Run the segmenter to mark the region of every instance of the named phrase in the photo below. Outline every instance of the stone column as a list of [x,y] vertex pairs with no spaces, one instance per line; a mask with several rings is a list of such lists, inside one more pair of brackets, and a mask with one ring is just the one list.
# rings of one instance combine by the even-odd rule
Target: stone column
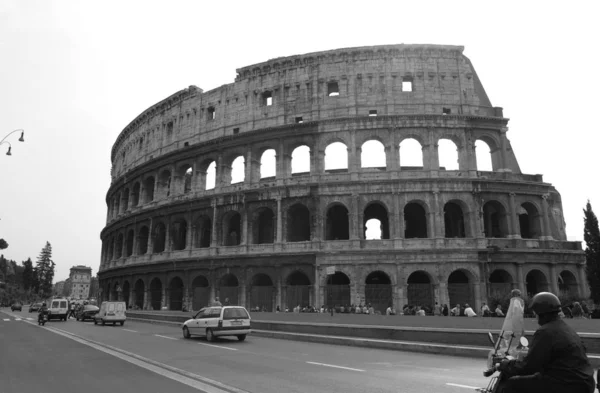
[[507,139],[506,134],[508,130],[508,127],[503,127],[500,131],[501,153],[501,163],[502,167],[501,171],[510,172],[511,172],[511,169],[509,168],[507,154]]
[[585,268],[585,263],[582,263],[577,266],[578,273],[579,279],[579,284],[578,286],[579,290],[578,292],[580,297],[585,298],[589,297],[589,289],[588,285],[589,285],[587,280]]
[[161,290],[161,310],[163,307],[167,307],[168,309],[168,298],[167,300],[168,294],[167,287],[165,286],[163,286]]
[[518,262],[516,265],[517,275],[517,290],[518,288],[525,297],[527,294],[525,282],[523,274],[523,264]]
[[248,244],[248,210],[245,204],[245,202],[242,209],[241,219],[242,219],[241,225],[240,244],[240,245],[244,245]]
[[166,226],[165,241],[165,250],[166,252],[170,252],[172,249],[171,239],[171,235],[170,230],[171,232],[171,227],[170,220],[167,220]]
[[558,296],[559,295],[558,274],[557,276],[556,266],[554,263],[550,263],[549,265],[550,281],[549,290],[553,293]]
[[213,211],[213,215],[211,233],[211,238],[210,247],[214,248],[218,245],[217,241],[218,237],[217,228],[217,201],[218,200],[214,199],[210,202],[212,202]]
[[286,174],[285,162],[284,157],[284,155],[285,157],[283,140],[279,140],[278,148],[276,154],[276,180],[280,181],[287,177]]
[[448,289],[447,283],[445,282],[440,281],[439,284],[439,293],[440,297],[439,302],[440,305],[447,304],[451,309],[450,305]]
[[154,237],[153,232],[154,232],[153,225],[153,220],[151,217],[150,220],[148,228],[148,241],[146,254],[152,254],[153,248]]
[[192,213],[190,212],[189,211],[187,219],[186,238],[186,245],[185,249],[190,251],[193,247],[192,242],[193,236],[192,238],[194,226],[192,224]]
[[276,303],[275,307],[279,306],[280,310],[284,312],[284,309],[282,301],[282,283],[280,267],[278,273],[276,280]]
[[[250,184],[254,183],[256,179],[253,178],[254,171],[253,170],[254,164],[252,155],[252,151],[250,148],[246,153],[245,161],[244,176],[244,183],[246,184]],[[259,173],[259,177],[260,179],[260,175]]]
[[277,206],[277,224],[276,243],[281,243],[282,241],[282,233],[283,229],[282,222],[282,210],[281,203],[282,199],[279,195],[277,198],[276,196]]
[[481,309],[482,300],[481,291],[481,286],[480,282],[476,282],[473,284],[474,298],[474,310],[479,316],[479,313]]
[[351,200],[351,204],[349,213],[348,218],[350,220],[349,224],[350,236],[349,236],[351,240],[355,240],[360,239],[359,233],[362,227],[362,223],[358,223],[359,211],[359,198],[358,194],[352,194]]
[[542,194],[542,212],[543,234],[540,238],[544,240],[553,240],[553,238],[550,223],[550,218],[548,214],[548,207],[547,198],[550,196],[547,194]]
[[445,236],[444,230],[445,224],[443,218],[443,208],[440,204],[439,191],[433,191],[434,201],[432,205],[435,222],[435,238],[444,238]]
[[520,233],[520,228],[517,208],[515,200],[515,193],[509,193],[510,219],[510,225],[511,233],[508,238],[521,238]]

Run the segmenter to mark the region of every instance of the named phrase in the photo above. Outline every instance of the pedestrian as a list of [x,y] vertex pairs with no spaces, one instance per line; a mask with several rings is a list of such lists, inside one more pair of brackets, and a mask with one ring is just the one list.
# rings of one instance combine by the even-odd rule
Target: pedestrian
[[219,300],[219,297],[215,297],[215,299],[211,304],[211,306],[222,306],[222,304]]
[[449,309],[447,304],[444,304],[442,308],[442,315],[444,316],[448,316],[449,314]]
[[501,305],[499,304],[497,304],[497,306],[495,310],[495,313],[497,317],[504,317],[504,314],[501,308]]
[[230,304],[229,298],[227,297],[226,296],[224,303],[225,306],[229,306]]
[[491,312],[489,308],[485,302],[483,302],[481,309],[481,314],[483,317],[487,317],[491,316]]
[[476,317],[477,315],[474,311],[467,302],[465,305],[464,314],[465,316],[470,317]]
[[437,303],[439,302],[435,302],[434,308],[433,311],[435,316],[441,316],[442,314],[442,307]]
[[450,315],[453,316],[460,316],[461,314],[461,309],[460,304],[456,304],[456,306],[450,310]]

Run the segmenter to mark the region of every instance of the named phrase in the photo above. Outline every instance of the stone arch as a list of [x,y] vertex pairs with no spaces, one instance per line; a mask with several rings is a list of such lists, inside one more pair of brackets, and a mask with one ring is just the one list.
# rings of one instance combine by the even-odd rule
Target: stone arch
[[488,142],[488,139],[479,139],[474,142],[474,147],[476,159],[476,166],[478,171],[494,171],[494,166],[492,148]]
[[325,154],[324,158],[325,166],[324,164],[325,171],[335,171],[348,170],[348,159],[347,146],[344,142],[340,141],[336,141],[327,145],[325,149]]
[[187,245],[187,233],[188,227],[187,221],[183,218],[178,218],[173,221],[170,226],[170,235],[171,249],[176,251],[185,249]]
[[233,273],[228,273],[223,275],[219,281],[219,294],[220,300],[223,305],[239,305],[239,283],[238,279]]
[[230,184],[244,183],[245,179],[245,165],[246,167],[245,159],[243,155],[238,155],[231,163],[230,179],[231,178]]
[[129,188],[125,188],[122,194],[121,199],[121,212],[126,212],[128,209],[130,196],[130,192]]
[[222,245],[227,246],[236,246],[241,244],[241,238],[243,234],[241,232],[241,216],[239,212],[235,211],[229,211],[223,216],[222,223]]
[[212,223],[211,218],[207,215],[203,214],[198,217],[195,222],[194,229],[194,248],[205,248],[210,247],[212,234]]
[[110,300],[113,301],[119,301],[119,293],[121,288],[119,282],[117,281],[113,283],[115,284],[111,284]]
[[252,229],[253,244],[271,244],[275,242],[276,221],[276,216],[270,208],[266,207],[261,207],[256,210],[253,215],[254,217]]
[[365,302],[371,305],[374,309],[384,315],[388,306],[393,307],[392,282],[387,273],[378,270],[369,273],[365,280]]
[[448,202],[444,206],[444,215],[445,237],[448,238],[462,238],[466,237],[465,224],[465,216],[462,208],[459,203],[453,200]]
[[466,304],[474,307],[474,284],[477,280],[470,271],[466,269],[457,269],[452,271],[448,277],[448,285],[449,307],[451,308],[460,303],[461,312],[463,312]]
[[161,280],[157,276],[151,280],[149,288],[150,306],[152,310],[161,310],[163,298],[162,293],[163,288]]
[[290,310],[299,305],[301,307],[306,307],[310,305],[310,299],[311,281],[303,271],[297,270],[289,274],[286,280],[286,299],[285,303],[287,308]]
[[496,200],[492,200],[485,203],[483,207],[484,231],[485,237],[490,238],[505,238],[509,233],[507,209],[505,207],[502,203]]
[[143,202],[146,203],[153,202],[154,198],[155,178],[152,176],[148,176],[144,181],[144,189]]
[[171,171],[167,169],[163,169],[159,177],[159,186],[158,184],[159,195],[163,198],[169,197],[170,195],[172,176]]
[[421,201],[411,201],[405,205],[404,209],[405,233],[405,238],[428,238],[428,233],[427,216],[426,205]]
[[125,280],[123,284],[122,291],[122,296],[127,308],[131,307],[130,299],[130,295],[131,289],[130,284],[128,280]]
[[349,216],[347,207],[340,202],[338,202],[329,206],[326,213],[326,217],[325,240],[349,240]]
[[291,154],[291,173],[294,174],[305,173],[309,173],[311,169],[311,150],[309,146],[303,144],[294,148]]
[[418,139],[412,136],[410,136],[401,140],[399,144],[399,156],[400,166],[401,170],[420,170],[424,169],[423,148],[423,142]]
[[132,193],[132,207],[136,207],[138,206],[140,202],[140,198],[141,194],[140,195],[141,187],[140,182],[135,182],[133,186]]
[[192,284],[192,306],[193,310],[199,310],[204,307],[209,305],[210,301],[210,285],[209,281],[206,276],[202,275],[198,275],[193,279]]
[[309,209],[304,204],[296,203],[288,208],[287,213],[287,241],[289,242],[310,241],[311,237],[311,217]]
[[177,276],[171,279],[169,286],[169,310],[183,310],[183,305],[184,285],[182,279]]
[[134,251],[133,247],[134,241],[134,231],[135,230],[131,229],[127,231],[126,244],[126,257],[129,257],[133,255],[133,251]]
[[386,153],[384,144],[377,138],[373,138],[364,142],[361,146],[361,168],[386,168]]
[[560,294],[566,297],[573,297],[579,294],[579,289],[577,281],[575,274],[568,270],[562,270],[558,276],[558,286]]
[[153,253],[160,253],[165,251],[166,241],[166,225],[162,222],[158,222],[154,229],[153,238],[154,236],[153,243]]
[[148,249],[149,234],[149,230],[148,226],[144,225],[140,229],[138,233],[137,252],[138,255],[143,255],[147,253]]
[[451,138],[447,137],[443,137],[438,140],[437,144],[438,148],[439,166],[440,170],[460,170],[458,147],[459,145]]
[[325,295],[324,299],[329,307],[344,306],[351,304],[350,279],[345,273],[336,270],[335,274],[328,276],[325,291]]
[[540,292],[549,291],[549,283],[546,274],[540,270],[534,268],[529,271],[526,275],[526,284],[527,296],[531,297]]
[[208,158],[201,163],[198,167],[198,173],[200,177],[198,187],[202,190],[211,190],[215,188],[216,184],[216,160],[213,158]]
[[119,233],[117,236],[115,254],[115,258],[118,259],[122,257],[124,238],[124,237],[123,233]]
[[262,152],[260,160],[260,179],[275,177],[276,175],[276,150],[272,148],[268,148]]
[[489,295],[493,298],[502,298],[510,294],[512,287],[513,278],[510,273],[503,269],[496,269],[489,275]]
[[423,270],[416,270],[409,275],[407,279],[407,305],[412,306],[427,307],[431,311],[434,305],[434,282],[432,276],[427,272]]
[[540,238],[542,233],[541,228],[541,216],[538,207],[534,204],[530,202],[524,202],[518,210],[519,216],[519,222],[521,237],[525,239],[535,239]]
[[188,163],[183,163],[185,164],[180,165],[177,171],[177,183],[178,193],[186,194],[192,192],[192,187],[193,177],[194,173],[192,165]]
[[265,273],[257,273],[252,277],[251,282],[249,306],[253,310],[273,312],[274,311],[273,307],[275,294],[273,281],[269,275]]
[[366,239],[390,239],[388,211],[384,204],[378,201],[371,201],[365,208],[363,214],[363,237]]

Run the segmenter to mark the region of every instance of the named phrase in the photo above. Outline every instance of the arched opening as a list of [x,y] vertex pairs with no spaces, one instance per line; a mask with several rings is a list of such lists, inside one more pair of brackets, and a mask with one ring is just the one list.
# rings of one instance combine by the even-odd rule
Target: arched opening
[[133,187],[132,198],[132,207],[136,207],[139,205],[140,197],[140,183],[138,182],[136,182]]
[[160,178],[159,185],[160,193],[159,195],[164,198],[168,197],[170,196],[171,186],[171,173],[169,170],[165,170],[161,173]]
[[116,245],[115,255],[117,259],[122,257],[124,236],[121,232],[119,235],[118,233]]
[[463,312],[466,303],[474,307],[472,286],[467,274],[461,270],[455,270],[449,275],[448,281],[449,307],[452,308],[457,304],[459,304],[461,308],[461,313]]
[[114,238],[111,238],[109,241],[108,245],[107,254],[107,259],[108,261],[112,261],[114,257]]
[[274,243],[275,231],[274,218],[275,218],[274,214],[271,209],[267,208],[263,208],[256,212],[257,216],[254,223],[253,234],[253,240],[255,244],[269,244]]
[[347,170],[348,166],[348,157],[347,148],[345,144],[341,142],[334,142],[327,146],[325,150],[325,171]]
[[231,213],[224,217],[224,233],[223,231],[224,245],[227,246],[235,246],[241,244],[241,215],[237,212],[229,212]]
[[219,284],[219,294],[220,300],[223,305],[238,305],[238,291],[239,287],[238,280],[236,276],[232,274],[226,274],[220,279]]
[[527,202],[522,204],[519,210],[519,221],[521,236],[524,239],[535,239],[541,237],[541,227],[540,222],[541,218],[539,214],[538,209],[531,203]]
[[154,278],[150,284],[150,288],[149,292],[151,309],[154,310],[160,310],[162,306],[162,283],[158,278]]
[[114,216],[116,216],[120,214],[120,201],[121,197],[119,193],[114,199]]
[[503,298],[509,294],[512,288],[512,276],[506,271],[502,269],[497,269],[492,272],[489,278],[489,293],[490,297],[494,298],[499,299]]
[[393,308],[393,301],[391,280],[387,274],[381,271],[374,271],[368,275],[365,281],[365,302],[371,305],[374,309],[384,315],[388,306]]
[[326,221],[326,240],[349,240],[349,230],[348,211],[344,205],[337,204],[329,208],[327,212]]
[[192,306],[193,310],[199,310],[204,307],[208,306],[210,302],[210,287],[208,279],[205,276],[201,275],[194,278],[192,282]]
[[288,209],[287,218],[287,241],[289,242],[310,241],[310,214],[308,208],[301,204],[295,204]]
[[274,295],[275,295],[273,283],[270,277],[266,274],[261,273],[255,275],[252,279],[250,293],[250,301],[249,303],[252,310],[256,310],[269,312],[273,312]]
[[477,140],[475,143],[475,149],[477,169],[479,171],[493,171],[493,166],[492,162],[491,149],[489,145],[485,141],[481,140]]
[[400,144],[399,152],[400,156],[400,164],[401,170],[423,170],[423,156],[422,147],[420,143],[416,140],[412,138],[408,138],[403,140]]
[[186,248],[187,230],[187,223],[184,219],[180,219],[175,221],[171,225],[171,242],[173,250],[183,250]]
[[489,201],[484,204],[483,209],[484,229],[485,237],[490,238],[505,238],[508,233],[508,226],[506,210],[502,204],[497,201]]
[[126,243],[126,256],[128,257],[132,256],[133,252],[134,235],[134,231],[133,230],[129,230],[127,234]]
[[182,310],[183,302],[183,298],[184,288],[183,281],[178,277],[174,277],[171,281],[169,287],[169,310]]
[[147,178],[144,182],[144,197],[143,199],[144,203],[148,203],[154,200],[154,196],[155,180],[153,176]]
[[432,280],[430,278],[429,274],[423,271],[415,271],[408,277],[407,284],[407,297],[408,305],[413,307],[418,306],[422,308],[427,307],[431,311],[434,304],[434,292]]
[[210,218],[205,215],[201,215],[196,221],[194,235],[194,248],[205,248],[210,247],[211,239],[212,226],[212,222]]
[[156,226],[154,232],[153,253],[159,253],[165,251],[166,239],[166,228],[163,222],[159,222]]
[[144,304],[145,286],[143,280],[140,279],[136,281],[134,288],[135,304],[134,304],[137,309],[142,309],[144,308]]
[[451,202],[445,203],[444,210],[445,234],[445,238],[465,238],[465,225],[463,213],[462,209],[457,203]]
[[335,274],[327,276],[327,283],[325,291],[325,299],[324,299],[329,307],[348,306],[351,304],[350,287],[350,280],[347,275],[342,272],[337,271]]
[[124,212],[128,210],[130,194],[130,191],[127,187],[122,194],[122,199],[121,203],[122,209],[121,207],[122,212]]
[[419,204],[414,202],[411,202],[406,205],[404,209],[405,233],[405,238],[427,238],[427,222],[425,209]]
[[456,144],[452,140],[446,139],[440,139],[438,142],[438,148],[439,166],[440,170],[459,170],[458,154],[458,150]]
[[193,170],[191,166],[188,166],[183,175],[183,193],[185,194],[191,192],[192,190]]
[[264,151],[261,157],[260,162],[260,177],[261,179],[265,178],[276,177],[276,151],[273,149],[269,149]]
[[526,282],[527,296],[531,297],[540,292],[544,292],[549,291],[549,287],[547,278],[545,274],[540,270],[534,269],[529,272],[526,277]]
[[129,281],[125,281],[122,288],[122,294],[123,300],[128,308],[130,307],[130,285]]
[[216,162],[214,161],[209,164],[209,165],[206,172],[205,179],[205,190],[210,190],[215,188],[216,180]]
[[383,144],[377,140],[369,140],[364,143],[361,148],[361,168],[375,168],[386,169],[386,154],[385,149]]
[[138,236],[138,245],[137,254],[139,255],[143,255],[147,253],[148,249],[149,234],[149,230],[147,226],[143,226],[140,230]]
[[245,160],[243,156],[239,156],[232,161],[231,170],[231,184],[242,183],[245,179]]
[[570,298],[578,295],[578,286],[576,278],[573,273],[567,270],[563,270],[558,277],[558,285],[560,294],[566,297]]
[[384,206],[379,203],[371,203],[365,209],[363,215],[363,234],[365,239],[390,239],[389,230],[389,223],[387,211]]
[[308,146],[304,145],[298,147],[293,150],[291,157],[291,174],[310,173],[310,149]]
[[304,273],[300,271],[295,271],[289,275],[287,280],[286,297],[285,303],[288,309],[292,311],[295,306],[306,307],[310,306],[310,292],[311,286],[310,281]]

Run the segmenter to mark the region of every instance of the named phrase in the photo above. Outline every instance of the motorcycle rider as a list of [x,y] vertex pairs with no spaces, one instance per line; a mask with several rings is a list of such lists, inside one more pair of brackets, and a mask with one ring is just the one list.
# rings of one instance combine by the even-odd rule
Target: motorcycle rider
[[38,321],[39,323],[42,319],[44,315],[48,315],[48,308],[45,302],[44,302],[38,311]]
[[530,308],[537,316],[540,327],[535,333],[527,354],[523,360],[503,360],[498,369],[510,377],[505,383],[502,393],[593,393],[595,386],[593,371],[586,353],[586,349],[582,341],[573,328],[566,324],[559,316],[561,305],[557,296],[548,292],[541,292],[533,297]]

